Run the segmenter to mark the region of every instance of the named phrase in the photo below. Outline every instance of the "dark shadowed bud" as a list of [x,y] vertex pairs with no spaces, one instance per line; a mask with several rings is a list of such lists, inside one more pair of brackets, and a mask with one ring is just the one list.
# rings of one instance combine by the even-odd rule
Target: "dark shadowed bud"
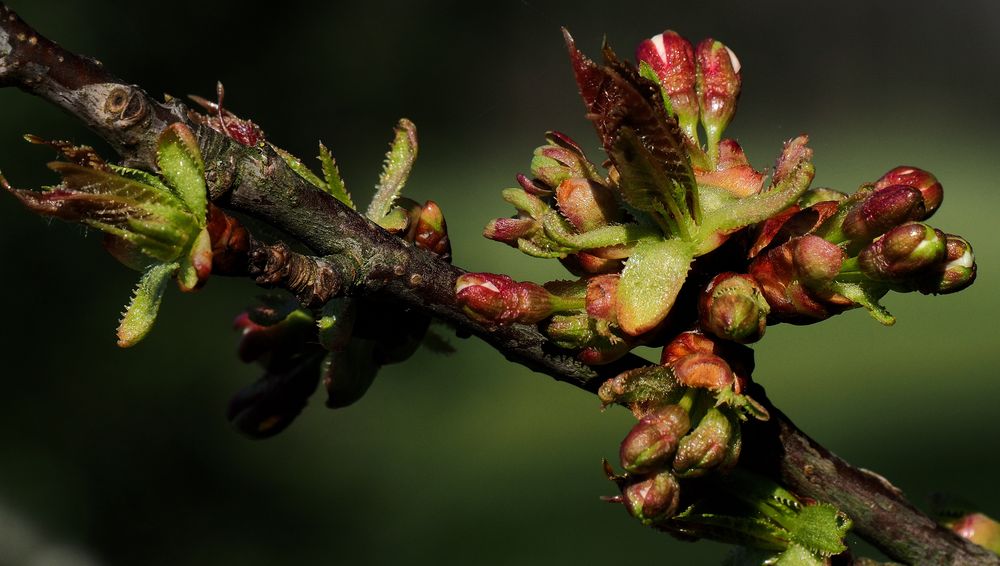
[[661,467],[668,462],[675,452],[681,439],[690,430],[689,412],[679,405],[668,405],[644,416],[631,430],[622,443],[620,449],[620,457],[623,468],[632,473],[647,473]]
[[922,223],[911,222],[894,228],[861,251],[858,257],[859,269],[871,279],[893,281],[902,280],[942,262],[946,255],[946,237],[942,232]]
[[521,238],[530,238],[531,234],[539,228],[539,223],[535,220],[531,218],[515,217],[517,218],[498,218],[490,221],[484,229],[483,236],[489,239],[507,244],[517,248],[517,241]]
[[849,239],[859,242],[866,242],[905,222],[926,217],[923,198],[919,190],[906,185],[893,185],[872,193],[867,198],[848,213],[844,220],[842,228],[843,232]]
[[322,382],[327,392],[326,407],[331,408],[340,408],[351,405],[360,399],[370,387],[380,368],[374,357],[378,341],[354,337],[345,348],[328,354],[321,365]]
[[713,390],[720,390],[729,386],[734,382],[735,377],[728,363],[720,357],[712,354],[702,353],[693,353],[675,360],[670,366],[676,379],[679,383],[688,387],[703,388]]
[[956,292],[966,288],[976,280],[977,268],[972,248],[968,241],[959,236],[946,234],[946,255],[943,263],[930,274],[923,278],[919,285],[919,290],[925,294],[944,294]]
[[676,512],[679,504],[680,488],[678,481],[671,472],[665,471],[652,476],[640,479],[634,483],[625,486],[622,491],[623,501],[629,513],[644,524],[648,525],[671,518]]
[[805,235],[797,240],[793,253],[793,260],[799,278],[808,284],[821,284],[831,281],[839,272],[845,259],[845,253],[840,247],[817,236]]
[[619,221],[621,214],[614,196],[610,189],[599,183],[582,178],[570,178],[562,182],[556,190],[556,202],[560,211],[579,232],[586,232]]
[[297,416],[305,406],[308,398],[315,391],[319,378],[319,365],[323,357],[321,353],[313,352],[292,357],[268,369],[267,373],[259,380],[243,388],[231,398],[227,411],[227,418],[236,429],[247,437],[258,439],[270,437],[284,430]]
[[429,251],[443,258],[450,259],[451,255],[451,247],[447,232],[447,226],[442,212],[439,207],[434,201],[428,200],[421,209],[417,223],[414,238],[414,242],[416,246]]
[[770,309],[756,281],[750,275],[727,272],[717,275],[702,292],[699,302],[699,315],[702,328],[721,338],[741,343],[755,342],[762,337],[766,328],[766,320]]
[[636,49],[636,58],[638,62],[648,64],[658,77],[661,86],[668,99],[669,106],[677,116],[679,125],[693,142],[697,140],[697,127],[699,112],[697,93],[697,76],[694,52],[690,43],[674,31],[668,30],[663,33],[641,42]]
[[242,313],[234,320],[234,328],[241,333],[237,356],[245,363],[259,361],[267,365],[271,360],[288,357],[300,349],[303,344],[312,337],[315,330],[315,323],[312,315],[304,310],[298,309],[285,313],[281,319],[272,324],[262,324],[252,311]]
[[595,276],[588,280],[586,295],[586,308],[588,315],[598,320],[613,322],[617,319],[616,307],[617,301],[617,291],[620,278],[619,274]]
[[720,42],[707,38],[698,45],[696,53],[697,67],[697,84],[698,98],[701,111],[701,121],[706,133],[710,152],[714,151],[725,129],[734,115],[741,82],[739,71],[740,64],[734,53]]
[[539,181],[552,188],[558,187],[565,179],[576,178],[594,178],[594,168],[583,154],[578,145],[567,136],[558,132],[549,132],[546,137],[549,144],[536,148],[531,164],[531,174]]
[[1000,524],[982,513],[971,513],[960,518],[949,525],[952,530],[960,536],[992,552],[1000,554]]
[[741,439],[738,418],[726,410],[710,407],[695,429],[680,441],[672,466],[675,473],[681,478],[698,477],[714,470],[724,470],[736,464],[741,448]]
[[499,324],[522,323],[537,323],[558,311],[584,307],[582,299],[564,299],[550,293],[542,286],[531,282],[516,282],[507,275],[484,273],[467,273],[459,277],[456,282],[456,299],[470,317],[478,321]]
[[941,205],[943,198],[943,188],[934,175],[921,169],[908,166],[899,166],[889,171],[876,182],[875,189],[880,190],[890,186],[899,185],[911,186],[919,190],[923,198],[925,214],[920,220],[930,217]]

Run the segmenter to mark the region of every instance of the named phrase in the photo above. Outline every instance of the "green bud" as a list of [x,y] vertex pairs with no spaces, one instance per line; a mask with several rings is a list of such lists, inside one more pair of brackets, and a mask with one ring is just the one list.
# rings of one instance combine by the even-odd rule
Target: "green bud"
[[741,448],[740,427],[737,418],[727,412],[711,406],[693,431],[680,441],[672,467],[677,476],[682,478],[699,477],[713,470],[724,470],[736,465]]
[[912,222],[894,228],[862,250],[858,257],[859,268],[867,276],[876,280],[897,281],[905,279],[942,262],[946,255],[946,237],[942,232],[922,223]]
[[676,514],[679,505],[680,489],[679,483],[672,473],[668,471],[664,471],[657,474],[641,479],[625,486],[622,491],[622,499],[629,513],[644,524],[649,525],[671,518]]
[[770,308],[762,296],[760,288],[756,281],[750,275],[729,272],[716,275],[701,294],[699,302],[699,317],[702,328],[721,338],[741,343],[750,343],[759,340],[764,333]]
[[631,473],[647,473],[661,467],[671,459],[680,441],[690,428],[689,412],[679,405],[674,404],[663,407],[644,416],[631,430],[622,443],[620,449],[620,456],[622,467]]

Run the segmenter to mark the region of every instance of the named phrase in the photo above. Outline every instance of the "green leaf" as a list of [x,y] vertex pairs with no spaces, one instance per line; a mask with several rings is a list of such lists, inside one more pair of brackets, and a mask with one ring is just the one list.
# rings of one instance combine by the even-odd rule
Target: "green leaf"
[[[344,204],[355,210],[357,208],[352,200],[333,157],[328,148],[320,141],[319,148],[319,158],[325,179],[326,191]],[[400,189],[402,188],[402,184],[400,184]]]
[[120,322],[118,330],[118,346],[123,347],[130,347],[139,342],[151,329],[156,317],[167,283],[180,266],[176,263],[162,263],[151,266],[143,275],[134,291],[133,296]]
[[785,526],[788,530],[793,541],[813,553],[823,556],[830,556],[847,550],[843,540],[851,526],[851,521],[834,506],[822,503],[802,507],[795,516],[795,520],[786,522]]
[[844,296],[856,304],[865,308],[872,317],[881,324],[885,326],[891,326],[895,324],[896,319],[884,306],[880,304],[875,292],[864,286],[854,283],[835,281],[829,284],[829,289]]
[[638,243],[627,261],[619,283],[617,301],[618,323],[625,332],[634,336],[651,330],[664,319],[670,310],[685,280],[693,258],[693,250],[691,244],[677,240],[643,240]]
[[204,166],[196,138],[188,127],[180,123],[173,123],[160,134],[157,150],[157,165],[160,170],[160,174],[198,220],[200,227],[204,227],[207,221],[207,191]]
[[327,192],[328,188],[327,184],[310,170],[301,160],[287,151],[272,144],[271,147],[295,173],[308,182],[321,190]]
[[786,551],[777,556],[777,561],[773,563],[776,566],[824,566],[825,562],[811,553],[804,547],[797,544],[792,544]]
[[416,126],[405,118],[400,120],[395,130],[395,137],[386,156],[384,167],[374,196],[366,212],[366,216],[372,220],[377,220],[389,213],[393,204],[403,188],[412,168],[417,152]]

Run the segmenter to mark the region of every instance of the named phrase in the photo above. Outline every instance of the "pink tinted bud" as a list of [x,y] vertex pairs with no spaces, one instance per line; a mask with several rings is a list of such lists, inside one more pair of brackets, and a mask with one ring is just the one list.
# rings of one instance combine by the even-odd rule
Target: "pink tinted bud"
[[916,218],[920,221],[931,216],[941,205],[943,198],[943,188],[934,175],[924,170],[908,166],[898,166],[885,174],[875,183],[875,189],[880,190],[893,185],[902,185],[914,187],[919,190],[923,198],[925,215],[921,218]]
[[644,416],[631,430],[622,443],[620,449],[620,456],[622,467],[631,473],[645,473],[650,472],[667,464],[674,454],[680,441],[690,429],[690,419],[687,411],[677,404],[663,407]]
[[697,67],[697,86],[698,98],[701,111],[701,121],[705,129],[710,147],[716,145],[721,138],[723,130],[727,127],[735,112],[736,104],[740,92],[741,80],[739,73],[740,65],[734,53],[720,42],[707,38],[698,45],[696,53]]
[[904,185],[893,185],[874,192],[847,214],[844,220],[842,230],[849,239],[860,242],[866,242],[905,222],[926,217],[923,197],[918,189]]
[[556,190],[556,201],[559,209],[578,231],[585,232],[608,225],[619,220],[621,215],[613,193],[606,187],[598,183],[582,178],[569,178],[562,182]]
[[484,273],[467,273],[459,277],[456,282],[456,299],[468,316],[478,321],[499,324],[522,323],[536,323],[550,316],[554,311],[552,295],[542,286],[531,282],[518,283],[506,275]]
[[845,253],[840,247],[817,236],[805,235],[797,240],[793,254],[793,259],[798,276],[804,281],[811,284],[816,284],[829,282],[839,273],[845,258]]
[[484,229],[483,234],[486,238],[504,243],[517,248],[517,240],[521,238],[530,238],[531,234],[538,228],[538,222],[531,218],[518,218],[498,218],[491,221]]
[[641,42],[636,50],[636,61],[648,64],[656,74],[664,91],[668,97],[670,106],[677,115],[681,126],[693,140],[697,138],[693,134],[697,124],[699,111],[696,87],[697,77],[694,52],[690,43],[674,31],[668,30],[663,33]]
[[971,513],[960,518],[951,525],[951,529],[960,536],[994,553],[1000,553],[1000,524],[982,513]]
[[447,232],[447,226],[442,212],[439,207],[434,201],[428,200],[421,209],[417,223],[414,238],[414,242],[417,247],[424,249],[444,258],[451,258],[451,247]]

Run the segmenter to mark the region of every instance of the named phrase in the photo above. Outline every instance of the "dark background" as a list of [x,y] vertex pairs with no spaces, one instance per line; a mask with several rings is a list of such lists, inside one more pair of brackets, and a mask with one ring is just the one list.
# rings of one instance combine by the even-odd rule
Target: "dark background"
[[[998,237],[997,73],[1000,5],[983,0],[944,9],[930,3],[849,1],[831,3],[542,2],[279,3],[268,9],[247,8],[245,2],[34,2],[8,3],[43,33],[76,51],[97,56],[114,72],[154,93],[213,95],[216,78],[225,81],[228,108],[261,124],[273,142],[309,159],[319,138],[332,148],[357,201],[373,186],[395,120],[406,115],[420,127],[421,153],[406,193],[438,201],[447,215],[457,263],[469,269],[507,272],[518,278],[554,279],[560,270],[478,236],[488,219],[511,213],[498,195],[527,164],[546,129],[560,129],[578,138],[596,160],[600,155],[571,78],[558,27],[568,25],[583,49],[596,56],[603,34],[625,55],[643,38],[671,27],[694,41],[709,35],[725,41],[741,58],[745,83],[739,111],[731,130],[758,168],[770,166],[784,140],[807,131],[816,151],[817,185],[850,191],[900,163],[934,171],[947,191],[935,225],[967,236],[976,247],[981,279],[963,294],[941,297],[891,295],[886,302],[900,322],[889,330],[857,311],[812,327],[772,327],[759,347],[757,379],[800,426],[847,460],[885,475],[921,505],[937,491],[969,497],[997,516],[997,379]],[[230,321],[260,291],[247,281],[214,280],[195,296],[169,290],[158,326],[142,344],[124,352],[114,347],[115,322],[138,276],[117,264],[79,227],[32,218],[12,198],[0,196],[0,555],[0,564],[301,564],[305,563],[592,564],[610,560],[632,563],[713,564],[728,552],[723,545],[681,543],[639,526],[624,513],[597,500],[615,489],[602,477],[600,459],[613,456],[632,419],[622,409],[600,413],[596,398],[509,363],[476,340],[452,340],[459,352],[446,358],[422,350],[407,364],[386,368],[363,401],[343,411],[325,410],[319,396],[289,430],[271,441],[251,442],[231,431],[222,415],[229,395],[258,374],[236,360]],[[34,187],[55,181],[44,165],[52,154],[19,141],[23,133],[95,143],[95,137],[61,112],[18,91],[0,90],[0,168],[17,186]]]

